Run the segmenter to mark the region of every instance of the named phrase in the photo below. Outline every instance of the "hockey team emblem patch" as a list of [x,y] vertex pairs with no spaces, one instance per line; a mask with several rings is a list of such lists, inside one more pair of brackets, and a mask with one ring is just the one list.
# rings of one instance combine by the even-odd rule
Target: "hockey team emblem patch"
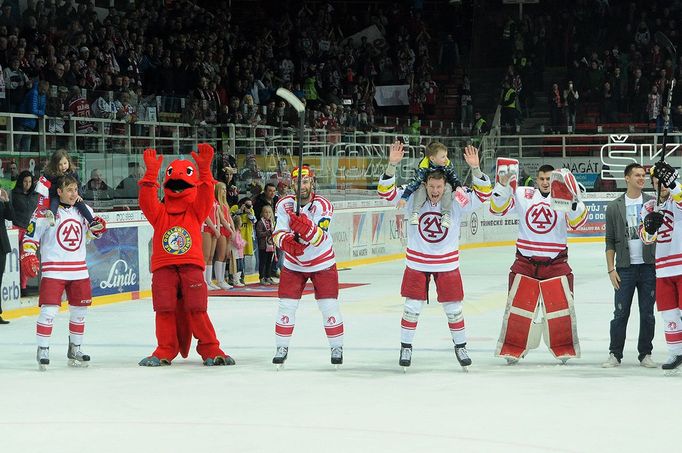
[[443,228],[441,224],[441,214],[436,212],[427,212],[422,214],[419,220],[418,230],[421,236],[426,242],[433,243],[439,242],[443,240],[447,234],[449,228]]
[[530,208],[526,213],[526,223],[530,230],[538,234],[544,234],[552,230],[556,224],[557,220],[557,213],[551,209],[549,204],[545,202],[540,202],[530,207]]
[[182,255],[188,252],[192,244],[192,240],[190,235],[187,230],[176,225],[165,232],[162,239],[162,245],[164,250],[168,253],[174,255]]
[[57,241],[62,248],[67,251],[74,251],[78,250],[82,242],[83,236],[82,224],[78,221],[74,219],[67,219],[60,223],[57,230]]

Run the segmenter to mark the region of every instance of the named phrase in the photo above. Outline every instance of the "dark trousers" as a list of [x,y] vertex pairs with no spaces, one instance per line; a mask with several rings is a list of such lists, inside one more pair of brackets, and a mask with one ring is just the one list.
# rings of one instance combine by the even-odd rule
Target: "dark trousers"
[[628,267],[616,268],[621,280],[619,289],[614,292],[614,317],[610,324],[610,352],[620,359],[623,357],[623,352],[626,336],[627,325],[635,289],[637,289],[640,323],[638,344],[639,360],[652,353],[652,340],[654,336],[655,320],[654,310],[655,300],[655,287],[656,283],[655,266],[651,264],[636,264]]
[[[0,252],[0,288],[2,288],[1,283],[2,285],[2,280],[4,273],[6,264],[7,254],[8,253],[4,253]],[[1,305],[2,299],[0,296],[0,314],[2,314],[2,307]]]
[[268,252],[263,249],[259,249],[259,278],[262,279],[271,277],[271,271],[273,259],[274,252]]

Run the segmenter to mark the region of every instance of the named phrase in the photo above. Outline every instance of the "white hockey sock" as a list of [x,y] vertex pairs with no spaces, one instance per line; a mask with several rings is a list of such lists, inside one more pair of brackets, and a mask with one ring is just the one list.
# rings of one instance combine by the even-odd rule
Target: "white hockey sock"
[[681,313],[678,308],[673,308],[675,309],[660,311],[663,322],[665,337],[669,352],[672,355],[682,355],[682,326]]
[[343,346],[343,341],[344,329],[342,316],[340,310],[338,299],[318,299],[318,306],[322,314],[325,331],[331,348]]
[[300,300],[288,299],[280,299],[275,328],[276,338],[276,347],[288,347],[294,329],[296,312]]
[[448,326],[453,340],[456,346],[457,345],[466,343],[466,339],[464,317],[462,307],[463,309],[463,304],[460,300],[459,302],[447,302],[442,304],[448,320]]
[[205,280],[207,284],[208,284],[212,283],[213,271],[213,266],[212,264],[208,264],[206,265],[205,274]]
[[49,342],[52,331],[54,319],[59,310],[59,306],[53,305],[44,305],[40,307],[40,313],[37,321],[36,330],[37,345],[40,347],[49,347]]
[[424,301],[407,298],[406,297],[404,305],[404,312],[401,321],[401,343],[412,344],[415,334],[419,315],[423,306]]
[[216,261],[215,264],[215,272],[218,283],[224,282],[225,281],[225,277],[226,263],[222,261]]
[[69,306],[70,317],[69,324],[70,342],[79,347],[82,343],[84,331],[84,324],[85,316],[87,312],[87,307],[81,306]]

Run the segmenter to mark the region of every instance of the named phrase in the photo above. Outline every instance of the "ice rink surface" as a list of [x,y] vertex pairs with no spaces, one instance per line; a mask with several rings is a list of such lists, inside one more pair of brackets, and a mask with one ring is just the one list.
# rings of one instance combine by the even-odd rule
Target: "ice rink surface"
[[[602,243],[582,243],[569,246],[569,261],[575,272],[575,300],[582,357],[563,366],[551,356],[543,342],[515,367],[493,356],[504,310],[508,269],[513,260],[514,247],[479,248],[462,251],[460,260],[465,290],[465,316],[472,367],[464,374],[456,361],[444,313],[436,302],[427,306],[422,313],[415,338],[412,367],[405,373],[398,365],[400,320],[403,306],[399,292],[403,261],[358,267],[340,272],[340,281],[369,284],[341,291],[345,330],[344,364],[338,372],[329,364],[329,348],[313,296],[303,297],[285,369],[277,372],[272,364],[276,298],[211,298],[209,310],[224,349],[238,361],[236,367],[204,367],[194,349],[187,360],[177,358],[171,366],[153,369],[136,366],[139,360],[153,351],[155,345],[153,313],[149,299],[95,307],[88,314],[84,350],[94,358],[87,370],[66,367],[68,316],[62,312],[55,323],[51,352],[52,364],[47,372],[38,372],[35,360],[35,317],[20,318],[0,328],[0,450],[5,453],[26,452],[279,452],[603,452],[676,451],[681,421],[677,409],[682,388],[682,376],[664,377],[662,370],[639,367],[636,344],[639,317],[634,303],[623,364],[614,370],[599,367],[607,357],[613,292],[607,277]],[[653,358],[660,363],[668,358],[658,316]]]

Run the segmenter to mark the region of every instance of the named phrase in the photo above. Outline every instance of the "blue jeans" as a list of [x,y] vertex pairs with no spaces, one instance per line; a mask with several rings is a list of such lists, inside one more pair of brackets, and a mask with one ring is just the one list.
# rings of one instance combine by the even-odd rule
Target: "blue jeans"
[[610,344],[609,349],[618,359],[622,359],[628,321],[635,289],[637,289],[640,321],[638,344],[639,360],[652,353],[652,340],[654,336],[655,320],[654,310],[655,300],[655,287],[656,283],[655,266],[651,264],[636,264],[628,267],[618,267],[617,271],[621,280],[619,289],[615,290],[614,299],[614,317],[610,324]]

